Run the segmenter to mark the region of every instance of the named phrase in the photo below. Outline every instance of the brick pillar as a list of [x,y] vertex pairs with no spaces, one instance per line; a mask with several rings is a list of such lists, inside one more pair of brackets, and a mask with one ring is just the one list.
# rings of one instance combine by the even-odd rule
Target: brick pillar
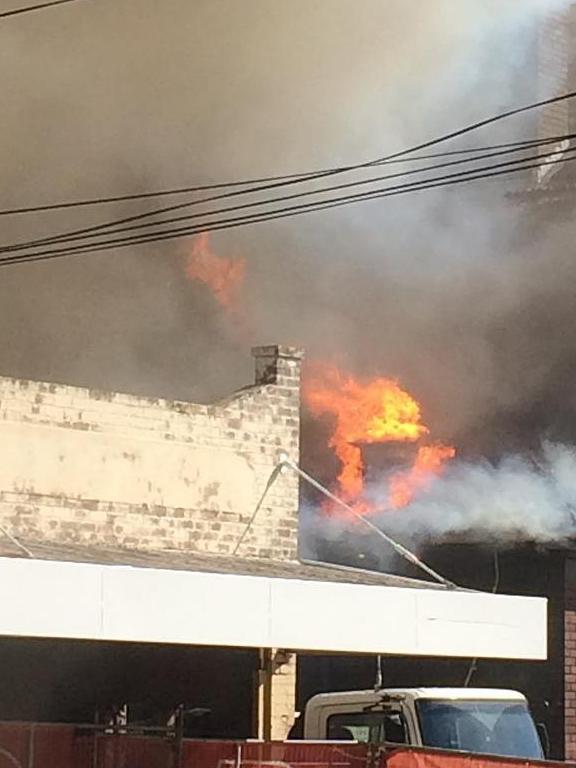
[[567,560],[565,575],[564,620],[564,704],[565,760],[576,760],[576,560]]
[[288,651],[277,649],[260,649],[260,666],[258,677],[255,717],[256,716],[255,736],[259,739],[281,741],[286,739],[295,718],[296,680],[296,655]]

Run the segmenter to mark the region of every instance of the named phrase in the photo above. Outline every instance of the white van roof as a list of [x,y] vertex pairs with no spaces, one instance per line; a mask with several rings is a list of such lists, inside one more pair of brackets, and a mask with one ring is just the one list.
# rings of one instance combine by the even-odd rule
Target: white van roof
[[436,699],[445,700],[449,699],[470,700],[506,700],[525,701],[524,695],[517,691],[508,689],[469,688],[431,687],[429,688],[395,689],[385,689],[390,693],[405,693],[416,698]]
[[518,691],[506,689],[438,687],[418,687],[416,688],[384,688],[377,692],[372,690],[333,692],[317,695],[326,700],[340,701],[344,703],[361,700],[374,701],[384,694],[395,695],[415,699],[454,700],[493,700],[526,701],[525,696]]

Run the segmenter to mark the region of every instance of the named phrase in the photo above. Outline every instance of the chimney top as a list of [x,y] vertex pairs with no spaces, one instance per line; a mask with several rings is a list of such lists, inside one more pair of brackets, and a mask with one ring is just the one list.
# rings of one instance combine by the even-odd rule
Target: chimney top
[[284,345],[267,345],[252,348],[252,353],[255,359],[255,384],[260,385],[273,384],[300,389],[300,370],[304,352],[302,348]]
[[304,350],[298,347],[286,345],[267,345],[263,346],[256,346],[252,348],[252,355],[257,359],[262,357],[283,358],[288,358],[296,360],[302,360],[304,356]]

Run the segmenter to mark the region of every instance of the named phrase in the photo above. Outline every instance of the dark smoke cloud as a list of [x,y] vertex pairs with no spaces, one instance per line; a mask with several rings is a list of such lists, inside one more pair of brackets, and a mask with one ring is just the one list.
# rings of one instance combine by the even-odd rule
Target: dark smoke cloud
[[[5,374],[194,399],[218,397],[250,378],[249,344],[283,341],[305,344],[311,357],[335,357],[358,373],[395,375],[423,401],[427,419],[439,439],[456,439],[478,451],[493,450],[488,436],[498,434],[498,447],[556,428],[574,417],[569,385],[576,348],[568,331],[576,319],[571,287],[575,278],[570,227],[541,235],[529,248],[516,245],[522,213],[502,197],[508,186],[497,180],[477,189],[413,196],[217,235],[211,239],[217,254],[248,259],[247,301],[251,331],[240,338],[202,286],[184,282],[184,245],[163,245],[4,270],[0,274],[0,370]],[[80,4],[20,18],[2,25],[0,151],[2,155],[1,207],[298,170],[366,159],[425,139],[535,97],[534,28],[541,12],[566,5],[542,0],[388,0],[337,0],[278,2],[267,0],[163,0],[88,0]],[[3,242],[37,236],[54,227],[75,227],[95,220],[96,214],[66,212],[50,217],[0,219]],[[528,117],[468,139],[466,144],[532,135],[534,120]],[[135,208],[115,209],[119,216]]]

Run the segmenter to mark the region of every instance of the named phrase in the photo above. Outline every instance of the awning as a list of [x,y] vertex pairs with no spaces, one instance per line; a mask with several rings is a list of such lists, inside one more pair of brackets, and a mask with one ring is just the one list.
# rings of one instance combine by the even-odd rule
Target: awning
[[260,562],[251,570],[250,561],[237,561],[239,573],[217,571],[218,558],[204,557],[215,565],[186,568],[175,553],[173,566],[156,567],[153,556],[142,564],[0,557],[0,635],[241,647],[269,647],[308,651],[524,659],[546,659],[547,606],[544,598],[497,595],[429,586],[422,582],[367,575],[364,581],[356,572],[338,579],[325,569],[292,563],[273,565]]

